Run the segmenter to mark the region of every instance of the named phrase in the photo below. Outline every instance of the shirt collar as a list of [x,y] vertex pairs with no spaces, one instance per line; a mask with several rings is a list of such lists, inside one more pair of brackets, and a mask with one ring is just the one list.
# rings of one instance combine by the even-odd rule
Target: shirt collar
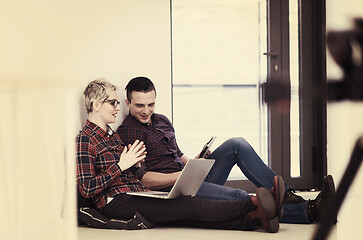
[[[153,113],[151,117],[152,126],[153,125],[154,125],[158,123],[159,121],[159,116],[157,114]],[[138,122],[143,125],[148,125],[148,123],[142,123],[139,121],[129,112],[128,117],[129,117],[133,120]]]
[[87,119],[86,124],[86,126],[90,129],[95,133],[98,135],[103,136],[109,135],[113,135],[114,132],[108,124],[107,127],[107,132],[96,124],[92,122]]

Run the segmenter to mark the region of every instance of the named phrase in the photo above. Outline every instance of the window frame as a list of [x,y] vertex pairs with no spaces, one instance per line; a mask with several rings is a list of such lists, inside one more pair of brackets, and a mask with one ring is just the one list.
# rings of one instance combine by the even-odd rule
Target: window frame
[[[325,0],[299,0],[299,42],[299,73],[300,117],[300,165],[301,173],[300,177],[291,177],[290,146],[290,114],[282,113],[279,106],[268,104],[268,133],[269,137],[268,150],[268,162],[271,169],[284,178],[293,188],[302,190],[313,189],[322,189],[322,180],[327,171],[327,158],[326,153],[327,135],[325,86],[326,82],[326,48],[325,44],[326,16]],[[278,82],[290,86],[289,67],[289,0],[267,0],[268,32],[267,49],[268,53],[278,53],[276,54],[267,54],[267,82]],[[244,189],[249,192],[254,192],[256,187],[248,180],[230,180],[225,184],[231,187]],[[171,79],[173,79],[173,62],[171,58]],[[171,23],[172,23],[172,0],[170,1]],[[273,71],[277,65],[278,71]],[[171,25],[171,36],[172,34],[172,24]]]

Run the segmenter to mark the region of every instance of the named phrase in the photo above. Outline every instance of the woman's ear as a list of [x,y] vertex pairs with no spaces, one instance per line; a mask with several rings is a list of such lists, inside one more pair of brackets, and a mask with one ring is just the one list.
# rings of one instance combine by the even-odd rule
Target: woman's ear
[[99,101],[95,101],[91,104],[93,104],[93,111],[94,109],[97,113],[98,112],[100,108],[102,103]]

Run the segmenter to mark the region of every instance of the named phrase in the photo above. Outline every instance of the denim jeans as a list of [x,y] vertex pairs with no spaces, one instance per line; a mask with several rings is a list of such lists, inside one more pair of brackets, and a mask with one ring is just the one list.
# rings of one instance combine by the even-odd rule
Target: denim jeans
[[[247,178],[258,187],[264,187],[270,190],[273,186],[273,180],[276,175],[262,160],[257,154],[249,143],[244,138],[231,138],[226,141],[207,157],[211,159],[215,159],[215,163],[198,192],[196,197],[202,198],[222,200],[242,200],[250,197],[246,191],[223,186],[225,183],[233,166],[236,164]],[[310,223],[307,212],[308,201],[298,204],[284,204],[283,211],[283,216],[280,222],[287,223]],[[291,187],[285,183],[285,189],[290,189]]]

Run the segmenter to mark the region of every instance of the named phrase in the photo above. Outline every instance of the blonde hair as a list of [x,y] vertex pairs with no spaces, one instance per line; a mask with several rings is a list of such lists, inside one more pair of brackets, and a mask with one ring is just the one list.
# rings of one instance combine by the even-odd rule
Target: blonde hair
[[105,79],[103,78],[98,78],[88,84],[83,93],[84,97],[84,102],[87,113],[89,113],[93,111],[93,103],[97,101],[103,101],[107,99],[108,98],[108,94],[110,91],[117,90],[117,87]]

